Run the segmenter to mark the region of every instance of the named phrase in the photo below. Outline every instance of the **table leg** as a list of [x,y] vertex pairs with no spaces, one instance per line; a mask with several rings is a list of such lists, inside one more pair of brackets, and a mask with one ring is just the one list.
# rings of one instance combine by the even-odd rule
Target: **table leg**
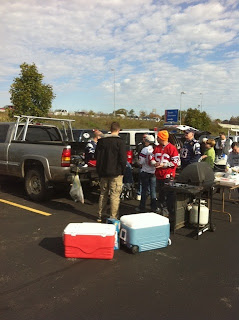
[[225,211],[225,189],[223,186],[222,191],[222,210],[212,210],[215,212],[221,212],[228,215],[229,217],[229,222],[232,222],[232,217],[230,213]]

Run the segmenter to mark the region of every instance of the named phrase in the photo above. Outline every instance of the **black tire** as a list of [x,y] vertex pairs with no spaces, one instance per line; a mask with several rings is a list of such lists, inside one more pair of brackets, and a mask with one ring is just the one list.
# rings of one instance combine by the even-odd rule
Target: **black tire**
[[47,196],[47,191],[43,169],[39,168],[35,168],[27,171],[25,178],[25,189],[28,196],[28,197],[34,201],[38,202],[46,200]]
[[131,248],[131,252],[134,254],[138,253],[139,251],[139,247],[137,245],[133,245]]
[[120,240],[120,247],[124,247],[125,246],[125,242],[121,239]]
[[216,230],[216,225],[214,224],[213,223],[210,227],[210,231],[213,232],[217,231]]

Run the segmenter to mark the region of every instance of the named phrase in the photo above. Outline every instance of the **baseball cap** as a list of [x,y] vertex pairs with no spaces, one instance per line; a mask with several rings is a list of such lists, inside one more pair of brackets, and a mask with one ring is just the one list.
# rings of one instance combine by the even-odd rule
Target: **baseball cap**
[[191,133],[189,132],[195,133],[195,130],[192,128],[188,128],[190,129],[185,130],[185,133]]
[[154,143],[155,141],[155,139],[153,135],[146,135],[145,140],[145,142]]

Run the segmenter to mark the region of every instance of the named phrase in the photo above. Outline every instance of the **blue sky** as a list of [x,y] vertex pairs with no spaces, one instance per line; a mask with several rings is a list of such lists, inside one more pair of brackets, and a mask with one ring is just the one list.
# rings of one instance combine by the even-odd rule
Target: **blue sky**
[[202,109],[213,118],[228,119],[232,116],[239,116],[239,15],[238,0],[189,1],[177,0],[87,0],[6,0],[0,2],[1,51],[0,56],[0,107],[10,104],[9,88],[15,77],[19,75],[22,62],[35,63],[39,71],[44,75],[44,83],[51,84],[56,97],[53,102],[53,109],[66,109],[70,111],[91,110],[111,113],[114,108],[114,68],[115,72],[115,107],[129,110],[133,108],[137,115],[142,109],[150,113],[154,108],[158,114],[163,115],[165,109],[180,109],[180,96],[182,91],[186,93],[181,98],[181,110],[198,107],[202,103]]

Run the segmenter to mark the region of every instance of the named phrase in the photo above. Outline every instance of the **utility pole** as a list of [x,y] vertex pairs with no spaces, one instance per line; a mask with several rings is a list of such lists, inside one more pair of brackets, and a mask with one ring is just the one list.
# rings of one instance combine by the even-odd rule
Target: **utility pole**
[[180,126],[182,123],[182,110],[181,112],[182,106],[182,95],[185,94],[186,94],[186,93],[182,91],[180,94]]
[[202,107],[203,95],[204,94],[200,93],[201,97],[201,113],[202,111]]
[[110,70],[114,72],[113,90],[114,94],[114,110],[113,114],[115,118],[115,68],[114,70],[113,68]]

